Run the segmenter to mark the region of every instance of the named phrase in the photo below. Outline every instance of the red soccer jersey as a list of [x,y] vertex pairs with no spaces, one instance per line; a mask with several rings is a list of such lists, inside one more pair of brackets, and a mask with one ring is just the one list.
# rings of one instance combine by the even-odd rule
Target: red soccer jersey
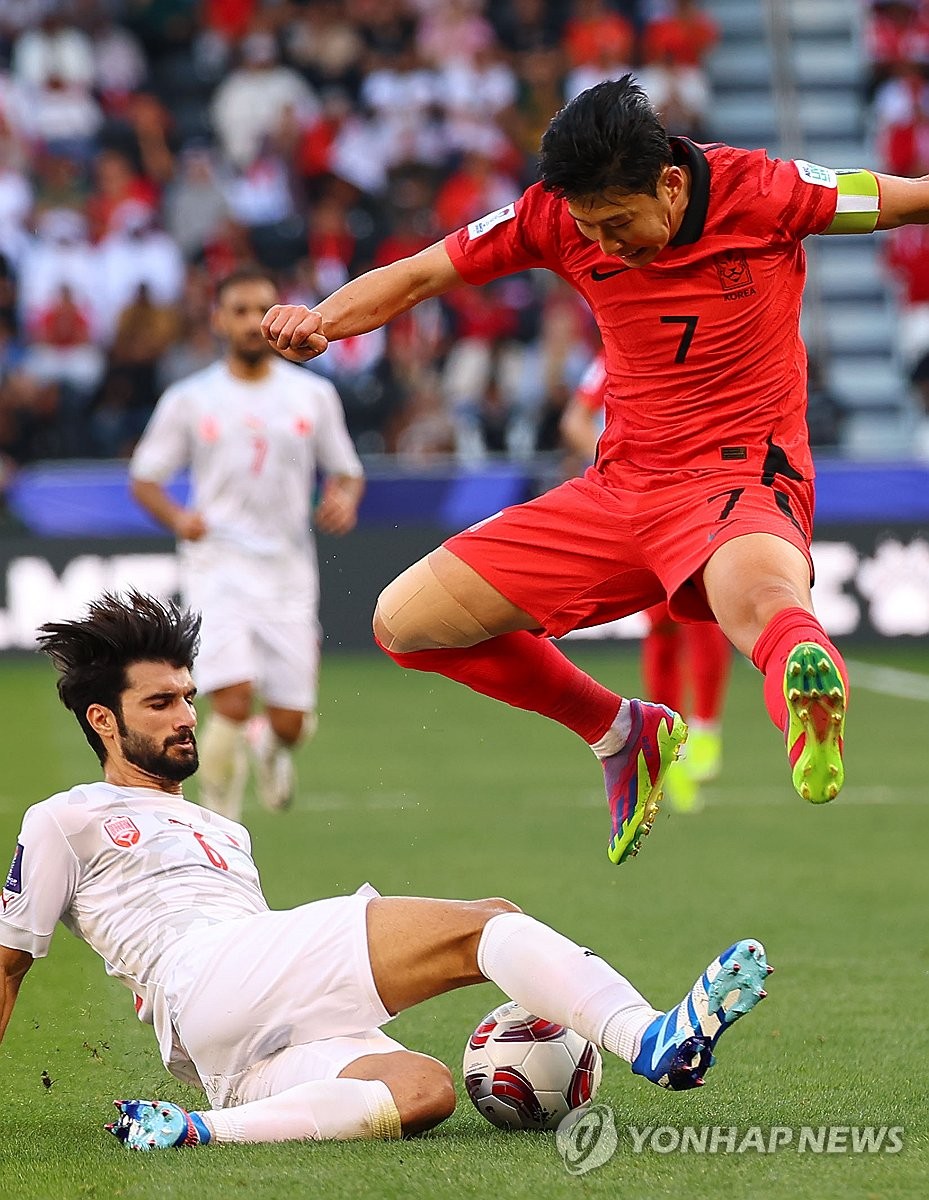
[[802,237],[826,230],[836,214],[838,194],[833,173],[810,164],[768,159],[765,153],[717,145],[702,147],[677,137],[671,141],[676,161],[691,169],[691,196],[680,228],[670,245],[647,267],[630,269],[582,235],[568,213],[566,202],[533,185],[514,203],[446,237],[444,246],[464,280],[474,285],[529,268],[545,267],[564,277],[587,299],[601,331],[609,384],[606,393],[606,428],[600,441],[597,465],[606,477],[638,468],[647,473],[765,461],[771,442],[783,449],[794,469],[813,477],[805,420],[806,355],[799,333],[801,295],[806,275]]

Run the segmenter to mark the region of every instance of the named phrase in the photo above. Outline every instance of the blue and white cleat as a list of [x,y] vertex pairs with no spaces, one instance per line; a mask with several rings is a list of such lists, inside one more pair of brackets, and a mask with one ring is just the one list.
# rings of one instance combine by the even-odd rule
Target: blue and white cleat
[[774,968],[767,964],[763,943],[753,939],[745,939],[730,947],[711,963],[679,1005],[655,1019],[642,1036],[639,1053],[632,1063],[632,1071],[658,1085],[673,1090],[685,1090],[703,1085],[706,1072],[715,1062],[713,1051],[719,1038],[736,1021],[754,1008],[767,994],[762,985]]
[[106,1125],[105,1129],[113,1134],[129,1149],[145,1151],[192,1145],[207,1144],[210,1140],[210,1134],[200,1117],[194,1113],[189,1113],[178,1105],[168,1102],[138,1100],[114,1101],[120,1115],[116,1122]]

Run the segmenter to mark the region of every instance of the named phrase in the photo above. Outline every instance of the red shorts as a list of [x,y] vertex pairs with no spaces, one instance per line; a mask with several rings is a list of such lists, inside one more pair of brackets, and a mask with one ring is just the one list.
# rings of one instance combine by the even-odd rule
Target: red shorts
[[444,542],[446,548],[471,567],[516,606],[533,616],[548,635],[558,637],[574,629],[604,623],[668,600],[671,618],[687,621],[713,620],[702,585],[702,569],[715,550],[727,541],[752,533],[771,533],[798,547],[812,564],[809,551],[812,530],[813,482],[778,477],[773,485],[761,482],[757,470],[699,471],[669,479],[663,476],[636,477],[635,486],[605,486],[598,471],[592,467],[583,478],[570,480],[534,500],[507,509]]

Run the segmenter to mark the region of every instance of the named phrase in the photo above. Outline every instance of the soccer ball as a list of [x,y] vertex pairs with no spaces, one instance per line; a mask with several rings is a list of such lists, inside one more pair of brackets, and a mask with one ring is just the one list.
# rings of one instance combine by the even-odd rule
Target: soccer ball
[[507,1002],[489,1013],[470,1036],[464,1052],[463,1067],[465,1089],[474,1106],[489,1121],[500,1128],[537,1131],[554,1130],[571,1111],[586,1106],[596,1094],[601,1080],[602,1062],[597,1047],[572,1030],[534,1015],[514,1002]]

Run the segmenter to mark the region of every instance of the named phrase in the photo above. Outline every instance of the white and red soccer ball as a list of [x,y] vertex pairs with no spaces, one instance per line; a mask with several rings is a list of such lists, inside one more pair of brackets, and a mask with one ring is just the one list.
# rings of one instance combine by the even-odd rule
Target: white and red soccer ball
[[500,1128],[537,1131],[554,1130],[570,1112],[586,1106],[594,1097],[601,1081],[602,1061],[597,1047],[572,1030],[533,1015],[514,1002],[507,1002],[489,1013],[476,1028],[465,1047],[463,1066],[465,1088],[471,1101],[485,1118]]

